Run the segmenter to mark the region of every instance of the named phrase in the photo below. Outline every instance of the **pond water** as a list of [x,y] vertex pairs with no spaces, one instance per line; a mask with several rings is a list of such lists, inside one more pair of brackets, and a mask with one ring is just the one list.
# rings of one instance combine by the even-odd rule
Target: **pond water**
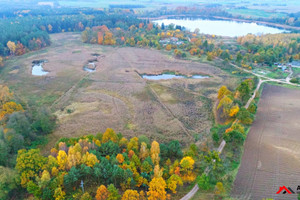
[[166,74],[161,74],[157,75],[142,75],[142,78],[150,80],[166,80],[175,78],[178,79],[187,78],[194,79],[198,79],[209,78],[209,76],[198,75],[194,75],[190,77],[189,77],[182,75]]
[[94,62],[89,62],[88,65],[84,66],[83,69],[85,71],[90,72],[94,72],[96,70],[96,66]]
[[46,60],[42,60],[40,61],[33,61],[32,64],[33,62],[32,71],[32,75],[37,76],[43,76],[49,73],[50,72],[45,71],[43,68],[43,63],[47,62]]
[[257,23],[251,23],[231,21],[219,20],[194,19],[190,19],[184,18],[186,19],[165,19],[152,21],[160,25],[164,23],[165,26],[171,24],[183,26],[188,30],[193,31],[197,28],[199,28],[201,33],[213,35],[234,37],[247,35],[249,33],[257,35],[266,34],[270,33],[271,34],[286,32],[288,31],[281,29],[266,26],[262,25],[258,25]]
[[95,70],[96,69],[91,69],[85,66],[83,69],[85,71],[90,72],[94,72]]

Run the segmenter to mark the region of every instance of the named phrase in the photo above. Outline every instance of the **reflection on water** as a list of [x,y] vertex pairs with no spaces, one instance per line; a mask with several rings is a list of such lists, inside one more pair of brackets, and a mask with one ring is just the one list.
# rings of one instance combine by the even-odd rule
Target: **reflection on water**
[[176,78],[177,79],[185,78],[198,79],[209,78],[209,76],[198,75],[194,75],[190,77],[185,76],[183,75],[167,74],[161,74],[159,75],[142,75],[142,78],[150,80],[164,80]]
[[271,33],[272,34],[286,32],[286,30],[282,29],[275,28],[262,25],[259,25],[255,23],[238,22],[234,21],[216,20],[193,19],[189,19],[185,18],[187,19],[165,19],[152,21],[155,23],[167,25],[172,24],[183,26],[191,31],[193,31],[197,28],[199,28],[201,33],[213,35],[226,36],[234,37],[237,36],[243,36],[248,34],[249,33],[258,35],[263,34]]

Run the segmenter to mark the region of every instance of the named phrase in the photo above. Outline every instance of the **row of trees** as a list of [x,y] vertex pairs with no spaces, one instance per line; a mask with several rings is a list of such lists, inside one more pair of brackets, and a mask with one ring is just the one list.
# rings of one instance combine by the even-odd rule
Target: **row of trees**
[[236,145],[239,145],[243,143],[246,137],[245,132],[246,127],[252,124],[254,118],[253,114],[255,114],[257,106],[252,102],[247,110],[244,106],[250,98],[255,85],[253,79],[246,79],[238,86],[234,92],[230,91],[226,86],[222,86],[219,90],[218,95],[218,101],[216,109],[217,116],[219,120],[223,120],[223,122],[228,123],[232,122],[231,126],[228,127],[222,135],[217,132],[213,132],[213,137],[214,141],[218,142],[222,136],[226,142]]

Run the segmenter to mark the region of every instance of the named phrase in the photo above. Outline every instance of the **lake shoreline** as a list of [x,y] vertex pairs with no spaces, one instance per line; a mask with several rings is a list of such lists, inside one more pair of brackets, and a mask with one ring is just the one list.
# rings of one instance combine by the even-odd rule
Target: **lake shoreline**
[[157,17],[139,17],[139,19],[150,20],[150,21],[157,20],[167,19],[174,18],[182,17],[183,18],[196,18],[200,19],[219,20],[224,20],[240,22],[252,23],[256,23],[259,25],[264,25],[264,26],[276,28],[281,29],[285,29],[291,31],[293,30],[300,31],[300,27],[291,26],[287,25],[274,23],[270,22],[254,20],[250,20],[234,18],[227,17],[215,16],[210,17],[199,15],[184,15],[180,14],[182,15],[164,15]]
[[227,37],[233,37],[231,38],[237,37],[244,36],[248,34],[260,35],[271,34],[275,34],[289,32],[288,30],[271,27],[255,23],[240,22],[229,20],[221,19],[223,20],[217,19],[209,19],[185,17],[175,17],[171,18],[156,20],[151,21],[156,24],[168,26],[172,24],[179,26],[179,29],[183,28],[192,32],[197,29],[199,29],[201,34],[205,34],[212,35]]

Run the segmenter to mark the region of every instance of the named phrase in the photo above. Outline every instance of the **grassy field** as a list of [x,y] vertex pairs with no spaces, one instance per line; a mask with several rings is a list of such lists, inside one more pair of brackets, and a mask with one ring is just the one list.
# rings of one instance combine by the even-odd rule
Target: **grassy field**
[[[162,142],[178,138],[184,144],[197,141],[202,142],[208,137],[212,122],[211,105],[215,98],[216,92],[222,84],[234,86],[238,80],[219,68],[207,63],[202,63],[175,59],[171,56],[152,49],[108,47],[96,45],[84,44],[80,41],[80,35],[75,33],[51,34],[52,43],[51,47],[9,60],[2,69],[1,76],[2,83],[7,84],[23,102],[34,102],[39,105],[48,105],[59,118],[59,126],[53,134],[49,136],[49,148],[61,137],[74,137],[85,134],[103,132],[109,127],[128,136],[137,136],[143,134]],[[199,74],[210,75],[209,79],[176,79],[161,81],[148,81],[142,78],[139,74],[158,74],[164,71],[171,71],[186,75]],[[46,59],[50,61],[43,66],[49,73],[45,76],[40,77],[31,75],[32,61],[39,59]],[[83,67],[89,60],[94,58],[93,53],[102,54],[98,59],[96,71],[92,73],[84,72]],[[44,150],[49,150],[47,146]]]

